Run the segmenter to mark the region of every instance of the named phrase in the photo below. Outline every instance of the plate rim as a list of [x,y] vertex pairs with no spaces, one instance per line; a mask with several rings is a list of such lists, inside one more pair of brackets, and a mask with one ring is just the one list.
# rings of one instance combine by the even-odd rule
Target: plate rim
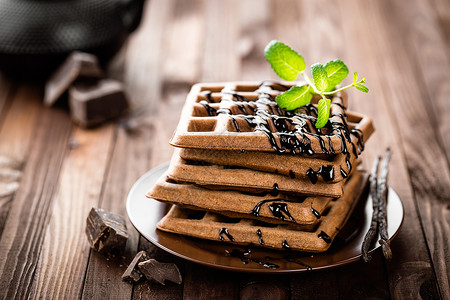
[[[128,218],[133,226],[140,235],[157,247],[175,256],[185,260],[205,266],[228,271],[248,273],[282,274],[299,273],[312,271],[305,268],[291,269],[279,269],[257,268],[242,268],[220,264],[213,263],[193,258],[173,250],[157,242],[150,234],[146,234],[139,229],[131,211],[132,194],[139,184],[153,174],[163,169],[167,169],[169,165],[168,161],[149,170],[137,179],[129,191],[126,202],[126,209]],[[342,266],[360,260],[361,254],[338,261],[330,265],[325,265],[312,268],[313,271],[319,270],[330,269]],[[398,200],[401,208],[401,219],[397,229],[396,230],[389,239],[391,243],[399,233],[403,225],[405,217],[405,211],[403,203],[401,199],[393,188],[389,186],[389,192],[393,192]],[[379,243],[375,243],[375,247],[367,253],[372,254],[382,246]],[[152,201],[158,201],[153,199],[148,199]],[[185,238],[190,238],[187,236],[182,236]],[[165,203],[158,203],[162,205]]]

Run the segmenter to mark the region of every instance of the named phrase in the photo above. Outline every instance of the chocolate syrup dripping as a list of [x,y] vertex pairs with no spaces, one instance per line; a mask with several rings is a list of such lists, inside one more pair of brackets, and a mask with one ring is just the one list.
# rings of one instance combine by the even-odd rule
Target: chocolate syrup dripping
[[295,173],[291,170],[289,170],[289,176],[291,179],[295,179],[296,178]]
[[318,171],[315,171],[311,168],[308,169],[306,173],[307,177],[310,179],[311,183],[316,184],[318,180],[318,176],[321,175],[324,181],[326,182],[330,181],[334,179],[334,168],[331,166],[321,166]]
[[261,265],[266,268],[275,269],[281,268],[280,267],[280,266],[276,264],[268,262],[266,262],[256,259],[249,257],[248,257],[251,253],[251,252],[250,248],[245,251],[241,251],[238,249],[233,249],[231,252],[226,250],[226,254],[227,256],[236,257],[240,259],[243,264],[247,264],[250,262],[249,261],[260,264]]
[[203,100],[202,100],[198,103],[201,105],[205,108],[209,116],[216,116],[217,114],[217,110],[215,108],[211,107],[207,101]]
[[348,173],[343,170],[341,165],[340,170],[341,175],[343,178],[347,178],[348,177]]
[[272,188],[272,192],[270,194],[273,196],[277,196],[279,193],[279,187],[277,183],[274,183],[273,187]]
[[210,91],[203,91],[202,94],[204,96],[208,99],[209,103],[213,103],[215,102],[213,98],[212,97],[212,92]]
[[290,249],[290,245],[288,243],[286,239],[284,239],[282,243],[282,247],[285,249]]
[[223,234],[225,234],[230,241],[233,242],[235,241],[232,235],[229,233],[227,228],[221,228],[219,232],[219,238],[221,241],[225,241],[224,240]]
[[332,143],[330,136],[327,135],[327,137],[329,145],[329,152],[334,155],[335,153]]
[[350,161],[350,155],[351,154],[347,153],[346,158],[346,165],[348,169],[348,173],[350,173],[352,169],[352,165]]
[[324,154],[329,154],[329,153],[326,147],[325,148],[325,144],[323,138],[319,135],[317,135],[316,138],[318,139],[321,149]]
[[[263,204],[270,202],[284,202],[299,203],[303,202],[305,199],[305,197],[298,199],[295,200],[297,201],[292,200],[280,199],[268,199],[260,201],[259,203],[255,205],[255,206],[250,213],[251,214],[258,217],[260,213],[260,210]],[[290,221],[295,222],[294,218]]]
[[[296,222],[289,212],[288,208],[286,203],[280,203],[274,202],[276,203],[269,204],[268,206],[274,217],[275,217],[284,221],[290,221],[295,223]],[[284,216],[286,215],[289,219],[289,220]]]
[[237,132],[241,132],[238,124],[235,118],[231,118],[233,125],[235,128]]
[[316,172],[311,168],[309,168],[306,173],[307,177],[309,178],[311,183],[314,184],[316,184],[318,179],[318,176]]
[[321,218],[321,214],[311,206],[311,210],[314,215],[317,219]]
[[242,153],[245,153],[245,149],[240,149],[241,154]]
[[290,262],[295,263],[306,268],[308,272],[309,271],[312,271],[312,267],[298,260],[291,258],[285,258]]
[[358,153],[354,144],[352,142],[351,146],[352,144],[352,151],[355,157],[358,158]]
[[328,244],[330,244],[332,241],[330,236],[328,235],[323,231],[321,231],[318,235],[318,237],[322,239]]
[[256,232],[259,238],[259,243],[260,245],[264,245],[264,240],[263,242],[262,234],[260,229],[259,228]]
[[365,146],[363,137],[363,133],[360,129],[356,128],[355,128],[350,131],[350,134],[353,134],[357,139],[357,144],[359,147],[361,153],[364,150]]

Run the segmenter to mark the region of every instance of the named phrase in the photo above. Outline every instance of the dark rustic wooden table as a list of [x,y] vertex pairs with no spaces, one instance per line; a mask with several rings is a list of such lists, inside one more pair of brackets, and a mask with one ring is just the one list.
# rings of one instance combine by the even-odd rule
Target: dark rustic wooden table
[[[375,299],[398,298],[450,299],[450,101],[450,2],[445,0],[363,1],[288,1],[252,0],[246,1],[152,0],[147,3],[143,23],[110,64],[109,75],[124,81],[136,112],[128,123],[133,130],[127,130],[117,122],[92,130],[83,130],[72,124],[66,110],[58,108],[44,108],[42,104],[43,85],[18,82],[2,75],[0,82],[0,298],[82,299],[98,299],[261,298],[305,298]],[[403,228],[392,244],[394,259],[387,263],[378,251],[370,264],[359,262],[329,270],[282,276],[254,275],[225,272],[182,261],[157,249],[131,229],[125,262],[112,261],[90,250],[84,232],[86,216],[91,207],[100,207],[124,215],[126,196],[134,181],[151,168],[169,160],[172,150],[167,143],[175,127],[187,92],[194,82],[204,81],[249,80],[277,79],[263,56],[264,45],[273,38],[284,41],[302,53],[307,62],[325,61],[339,57],[346,62],[351,72],[356,70],[367,78],[370,94],[350,91],[350,108],[372,116],[377,130],[368,143],[364,154],[366,167],[389,146],[393,149],[390,184],[402,198],[406,213]],[[159,260],[177,262],[185,279],[182,285],[169,283],[165,286],[146,282],[133,285],[121,281],[121,275],[137,249],[147,249]]]

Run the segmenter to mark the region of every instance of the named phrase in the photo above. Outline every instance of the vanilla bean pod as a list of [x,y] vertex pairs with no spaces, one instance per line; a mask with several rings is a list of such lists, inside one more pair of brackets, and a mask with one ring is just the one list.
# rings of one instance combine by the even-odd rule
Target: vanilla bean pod
[[373,211],[371,223],[370,227],[364,238],[361,251],[362,253],[362,257],[365,262],[369,262],[371,260],[371,256],[368,255],[368,250],[373,239],[377,232],[378,225],[379,207],[378,199],[377,194],[377,176],[380,159],[379,155],[375,160],[373,164],[372,169],[369,180],[370,182],[370,194],[372,199],[373,205]]
[[389,147],[386,152],[386,155],[382,163],[380,172],[380,176],[378,179],[377,190],[378,202],[380,206],[379,211],[378,225],[380,234],[380,238],[379,242],[382,246],[382,250],[384,257],[389,261],[392,257],[392,252],[390,248],[390,244],[387,229],[387,209],[386,205],[388,192],[387,181],[389,170],[389,164],[392,152]]

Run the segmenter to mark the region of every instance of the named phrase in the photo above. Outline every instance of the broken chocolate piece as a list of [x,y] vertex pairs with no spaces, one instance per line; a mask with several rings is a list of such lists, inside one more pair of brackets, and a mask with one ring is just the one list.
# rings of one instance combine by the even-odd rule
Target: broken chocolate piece
[[104,253],[119,254],[124,252],[128,237],[125,219],[119,215],[109,212],[99,208],[92,208],[87,218],[86,231],[87,237],[92,249],[99,252]]
[[79,77],[92,78],[99,78],[103,76],[103,73],[99,65],[97,57],[91,54],[80,52],[74,52],[69,55],[65,61],[53,74],[49,79],[45,87],[44,104],[47,106],[52,106],[69,88]]
[[178,284],[182,284],[182,277],[178,268],[175,263],[161,263],[153,259],[151,259],[144,262],[139,263],[138,266],[140,270],[148,280],[154,281],[159,283],[165,286],[165,280],[168,280]]
[[72,120],[84,127],[91,127],[100,124],[106,120],[120,116],[128,107],[128,103],[124,91],[123,85],[118,81],[111,79],[103,79],[92,85],[78,83],[69,89],[69,102]]
[[122,280],[128,281],[131,282],[135,282],[139,281],[142,277],[143,276],[142,272],[138,269],[138,264],[145,261],[149,259],[148,255],[147,255],[146,251],[141,251],[136,254],[136,255],[125,271],[122,276]]

